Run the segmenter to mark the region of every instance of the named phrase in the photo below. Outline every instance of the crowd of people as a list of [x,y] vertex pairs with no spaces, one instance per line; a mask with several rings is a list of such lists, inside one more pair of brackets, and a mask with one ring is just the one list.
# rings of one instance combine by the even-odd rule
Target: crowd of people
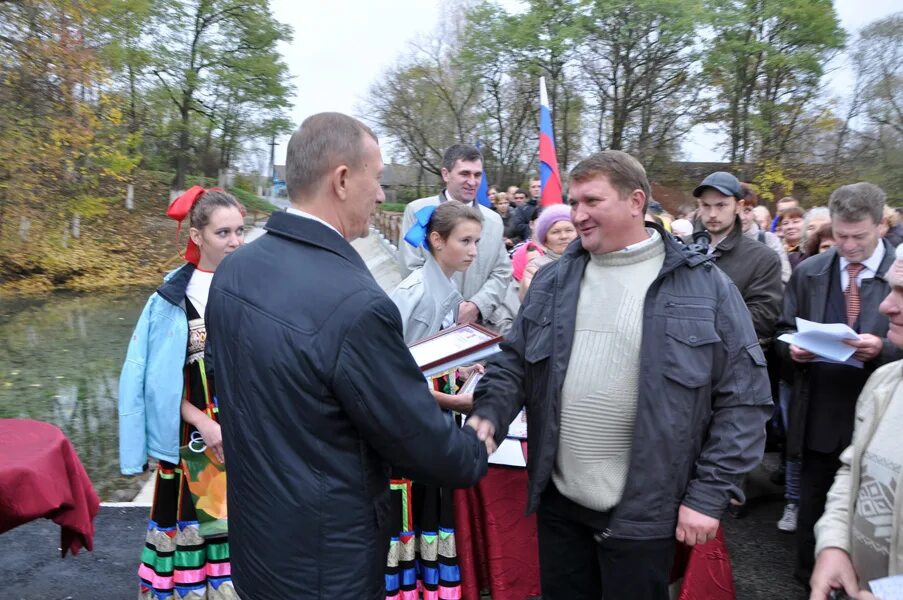
[[[677,542],[691,546],[712,541],[725,514],[741,519],[746,512],[745,477],[761,462],[769,435],[781,450],[786,506],[777,528],[798,538],[797,576],[819,600],[840,589],[853,598],[871,598],[868,581],[903,571],[900,478],[903,451],[893,437],[903,423],[903,400],[897,399],[903,356],[903,253],[896,255],[901,229],[880,188],[866,182],[843,186],[832,192],[827,206],[804,209],[790,196],[779,201],[774,219],[751,187],[728,172],[711,173],[692,192],[697,205],[671,216],[654,200],[643,165],[625,152],[607,150],[582,159],[568,174],[566,202],[542,206],[540,179],[502,191],[490,186],[491,209],[476,201],[484,166],[477,148],[455,143],[443,155],[441,192],[406,205],[397,257],[404,280],[386,295],[349,242],[368,234],[371,211],[384,199],[379,141],[365,124],[335,112],[307,118],[289,141],[285,173],[291,208],[271,215],[264,236],[243,248],[242,207],[224,191],[193,189],[175,201],[168,214],[191,225],[185,263],[150,297],[132,337],[119,386],[122,472],[141,473],[150,457],[158,461],[155,498],[138,572],[141,598],[358,598],[402,600],[461,597],[452,489],[476,485],[522,406],[528,420],[528,507],[510,507],[536,513],[543,599],[666,598]],[[468,322],[502,333],[501,351],[483,364],[466,364],[425,379],[407,345]],[[197,503],[180,466],[180,450],[199,437],[228,474],[228,535],[201,536],[198,520],[211,504]],[[777,337],[796,332],[798,319],[849,325],[851,360],[832,363]],[[472,394],[458,389],[476,371],[483,375]]]

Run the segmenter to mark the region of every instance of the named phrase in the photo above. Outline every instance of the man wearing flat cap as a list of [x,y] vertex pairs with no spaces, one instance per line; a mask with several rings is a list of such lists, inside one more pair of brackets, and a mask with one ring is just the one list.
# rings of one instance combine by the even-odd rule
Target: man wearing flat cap
[[782,290],[780,258],[768,246],[743,235],[739,214],[744,193],[738,179],[730,173],[720,171],[708,175],[692,193],[698,200],[696,231],[706,230],[711,237],[708,252],[715,258],[716,264],[736,285],[752,317],[754,328],[761,344],[766,348],[771,342],[781,310]]

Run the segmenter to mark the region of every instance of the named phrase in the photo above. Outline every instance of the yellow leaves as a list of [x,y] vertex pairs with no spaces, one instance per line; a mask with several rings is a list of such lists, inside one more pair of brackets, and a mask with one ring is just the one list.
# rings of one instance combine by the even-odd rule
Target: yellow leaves
[[776,194],[780,194],[780,197],[792,194],[794,187],[794,181],[787,176],[782,168],[777,162],[770,160],[762,160],[757,167],[758,174],[753,182],[753,190],[764,200],[770,202],[776,200]]
[[73,200],[70,204],[70,209],[72,213],[77,213],[83,218],[90,218],[103,216],[107,214],[109,205],[114,199],[107,197],[103,197],[91,195],[82,195]]
[[112,107],[107,114],[107,118],[110,125],[118,127],[122,124],[123,120],[123,114],[121,110],[117,108]]
[[[0,295],[7,293],[35,294],[57,289],[90,291],[120,288],[124,285],[158,286],[166,260],[184,246],[184,241],[177,243],[174,238],[175,225],[164,216],[172,174],[153,173],[137,170],[128,177],[135,187],[135,203],[132,211],[125,209],[126,185],[113,177],[101,177],[93,190],[75,198],[62,198],[56,192],[56,181],[37,181],[26,191],[28,202],[4,205],[4,219],[0,231]],[[102,216],[88,217],[81,213],[81,237],[75,240],[71,235],[71,213],[76,207],[93,212],[107,211]],[[31,224],[26,241],[20,238],[20,222],[26,218]]]

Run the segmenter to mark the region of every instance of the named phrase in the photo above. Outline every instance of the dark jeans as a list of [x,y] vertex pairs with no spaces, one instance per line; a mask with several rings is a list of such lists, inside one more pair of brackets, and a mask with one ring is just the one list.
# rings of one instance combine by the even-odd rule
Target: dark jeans
[[827,495],[840,464],[839,458],[841,450],[830,453],[823,453],[805,449],[803,454],[800,478],[800,495],[797,534],[797,578],[807,582],[813,569],[815,560],[814,553],[815,545],[814,526],[824,511]]
[[668,586],[675,548],[675,539],[643,540],[600,539],[597,534],[607,528],[610,513],[602,513],[585,508],[564,497],[550,481],[541,499],[538,514],[538,531],[542,600],[601,600],[603,592],[606,599],[653,600],[669,600]]

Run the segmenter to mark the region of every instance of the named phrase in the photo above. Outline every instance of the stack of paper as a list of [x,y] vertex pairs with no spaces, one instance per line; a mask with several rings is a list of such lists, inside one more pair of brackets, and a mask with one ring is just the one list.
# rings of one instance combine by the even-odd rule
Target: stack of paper
[[507,436],[509,438],[521,440],[526,440],[528,436],[526,411],[523,407],[509,425]]
[[903,575],[898,575],[870,581],[869,586],[873,594],[881,600],[903,600]]
[[859,340],[859,335],[844,323],[818,323],[796,317],[797,334],[783,334],[778,339],[787,343],[795,345],[816,355],[824,362],[840,363],[862,368],[862,362],[852,358],[856,349],[843,341],[846,340]]

